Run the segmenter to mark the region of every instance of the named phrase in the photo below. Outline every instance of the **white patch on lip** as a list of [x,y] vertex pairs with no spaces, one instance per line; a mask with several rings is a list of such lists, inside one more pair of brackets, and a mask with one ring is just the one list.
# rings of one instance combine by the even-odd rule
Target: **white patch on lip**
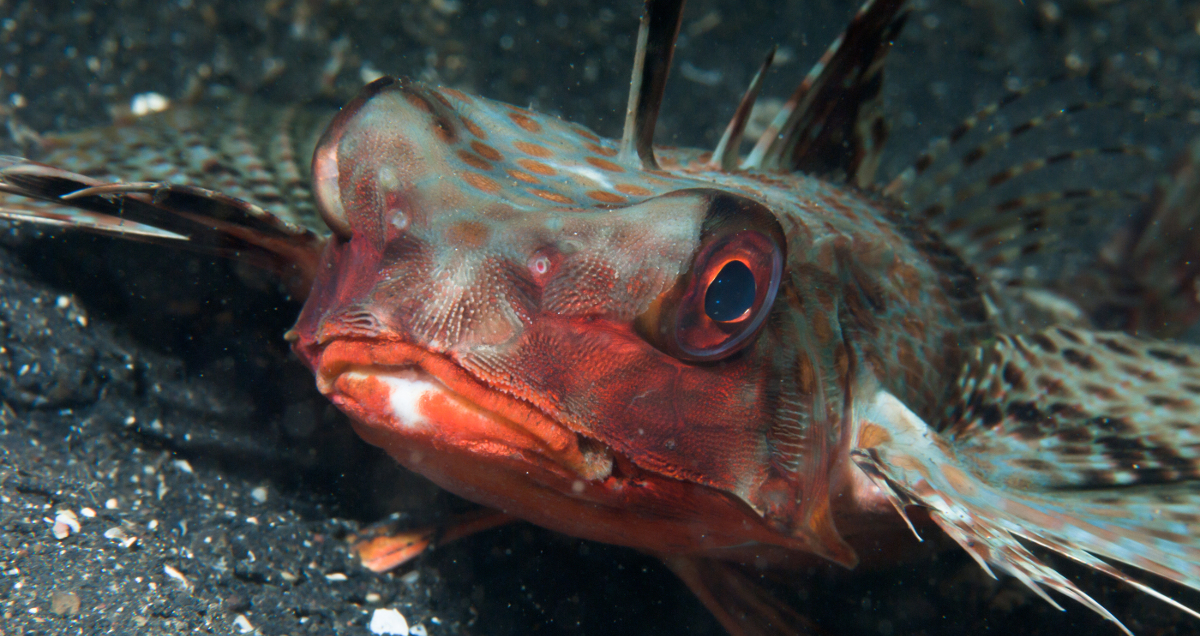
[[411,376],[407,377],[400,375],[380,374],[375,377],[389,388],[390,394],[390,402],[393,414],[402,426],[412,429],[421,428],[429,423],[419,409],[420,401],[426,394],[441,393],[440,387],[428,381]]

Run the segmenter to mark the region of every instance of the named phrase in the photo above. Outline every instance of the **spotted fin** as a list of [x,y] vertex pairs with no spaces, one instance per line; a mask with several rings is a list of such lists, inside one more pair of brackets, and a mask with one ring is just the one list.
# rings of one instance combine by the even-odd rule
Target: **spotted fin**
[[152,182],[112,183],[14,157],[0,157],[0,218],[87,231],[128,239],[176,245],[240,260],[279,273],[294,291],[306,292],[310,285],[326,238],[306,228],[291,224],[246,201],[194,186]]
[[903,26],[907,13],[904,0],[868,0],[860,9],[843,34],[838,37],[808,74],[758,141],[742,167],[776,171],[800,171],[835,179],[844,179],[861,187],[871,185],[888,129],[881,110],[883,65],[892,42]]
[[1020,579],[1053,604],[1042,588],[1058,591],[1120,625],[1118,619],[1069,580],[1037,558],[1024,542],[1037,544],[1125,582],[1200,619],[1200,614],[1143,584],[1109,562],[1130,565],[1200,591],[1200,484],[1195,467],[1200,456],[1200,405],[1200,347],[1136,339],[1125,334],[1054,329],[1028,336],[999,338],[968,361],[959,384],[961,398],[938,432],[891,395],[881,391],[855,409],[851,457],[902,513],[909,504],[926,508],[934,521],[986,569],[991,565]]
[[165,182],[217,191],[246,201],[287,222],[307,228],[318,234],[329,234],[317,213],[309,188],[309,164],[317,141],[333,113],[328,109],[293,106],[279,107],[245,97],[193,106],[178,105],[160,112],[106,126],[60,135],[44,134],[26,158],[103,181]]

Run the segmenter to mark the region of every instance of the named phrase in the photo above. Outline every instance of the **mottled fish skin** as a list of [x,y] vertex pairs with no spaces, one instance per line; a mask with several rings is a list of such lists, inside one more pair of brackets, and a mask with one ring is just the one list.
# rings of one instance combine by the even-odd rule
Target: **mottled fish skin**
[[[850,567],[857,562],[855,534],[905,530],[905,507],[917,506],[979,562],[1013,574],[1036,591],[1054,589],[1116,622],[1114,615],[1029,551],[1022,541],[1039,544],[1166,600],[1101,559],[1124,563],[1199,590],[1195,421],[1198,349],[1086,329],[1022,329],[1020,296],[1000,294],[967,222],[954,248],[941,239],[938,220],[912,217],[893,199],[830,179],[869,180],[884,135],[874,126],[882,55],[903,19],[903,2],[868,2],[795,96],[789,112],[739,171],[709,152],[651,147],[656,95],[631,112],[634,135],[618,142],[545,114],[407,80],[380,79],[339,112],[315,147],[311,190],[303,187],[294,147],[271,141],[249,156],[246,127],[218,143],[232,163],[214,162],[189,113],[153,150],[141,137],[99,132],[88,147],[120,146],[139,178],[219,188],[315,229],[314,209],[333,234],[304,233],[285,225],[249,230],[265,218],[256,208],[194,190],[148,185],[113,190],[23,161],[0,164],[0,186],[13,195],[35,196],[113,216],[122,204],[151,227],[159,214],[222,220],[217,232],[308,266],[311,293],[289,339],[327,397],[350,416],[362,437],[454,493],[553,529],[660,554],[694,587],[705,577],[690,568],[708,558],[770,564],[777,555],[805,551]],[[735,260],[752,272],[753,301],[733,319],[715,318],[706,301],[722,270]],[[850,99],[857,115],[806,151],[802,142],[821,134],[839,97]],[[730,631],[744,634],[725,598],[698,590]],[[680,3],[648,3],[665,38]],[[81,159],[70,171],[104,170],[101,162]],[[292,131],[286,117],[257,130]],[[659,92],[666,75],[648,76],[650,90]],[[807,166],[828,178],[789,171]]]

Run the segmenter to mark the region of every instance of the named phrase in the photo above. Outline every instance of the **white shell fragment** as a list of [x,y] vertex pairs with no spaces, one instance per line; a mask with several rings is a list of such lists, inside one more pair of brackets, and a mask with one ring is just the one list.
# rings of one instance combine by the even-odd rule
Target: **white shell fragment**
[[153,113],[161,112],[167,109],[170,104],[169,100],[161,94],[156,92],[145,92],[133,96],[130,105],[130,109],[133,115],[139,117]]
[[374,610],[369,628],[373,634],[399,636],[409,636],[410,630],[406,619],[399,611],[389,608],[380,608]]
[[184,589],[191,589],[191,583],[183,573],[169,565],[164,565],[163,568],[165,574],[170,578],[180,584]]
[[72,510],[62,510],[57,512],[52,529],[52,533],[55,538],[59,540],[64,540],[73,532],[77,533],[81,530],[78,518]]
[[255,629],[245,615],[238,614],[233,621],[233,628],[239,633],[243,634],[253,632]]

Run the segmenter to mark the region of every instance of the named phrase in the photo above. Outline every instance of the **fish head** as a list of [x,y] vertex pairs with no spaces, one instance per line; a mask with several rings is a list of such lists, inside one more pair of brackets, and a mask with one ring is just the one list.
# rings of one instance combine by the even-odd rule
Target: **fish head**
[[788,250],[779,221],[762,202],[661,171],[647,171],[615,163],[615,143],[561,120],[452,91],[402,81],[379,81],[338,114],[315,152],[312,178],[320,210],[334,233],[321,262],[316,282],[293,333],[295,350],[316,374],[320,390],[349,415],[360,435],[407,466],[461,496],[569,534],[661,552],[693,551],[761,541],[804,547],[805,539],[779,533],[763,515],[762,486],[768,480],[773,371],[783,353],[776,340],[757,337],[771,321]]

